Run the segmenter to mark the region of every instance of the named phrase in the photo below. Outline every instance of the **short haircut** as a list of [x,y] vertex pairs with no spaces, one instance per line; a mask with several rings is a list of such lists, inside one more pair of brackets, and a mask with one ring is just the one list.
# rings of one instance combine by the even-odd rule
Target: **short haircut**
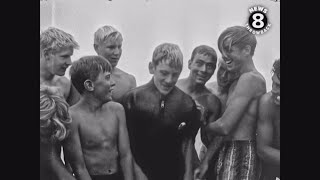
[[272,71],[273,74],[277,74],[276,75],[280,81],[280,58],[278,59],[276,59],[273,64]]
[[239,49],[243,49],[246,45],[250,45],[251,49],[250,53],[253,57],[257,42],[255,35],[248,31],[245,27],[241,26],[233,26],[224,30],[221,34],[218,39],[218,47],[220,52],[222,53],[223,50],[227,52],[229,52],[230,51],[232,46],[235,46],[241,48]]
[[217,60],[217,56],[216,52],[212,47],[205,45],[199,45],[201,46],[197,46],[192,52],[191,59],[192,62],[196,54],[202,54],[200,55],[210,56],[211,58],[214,62],[216,65]]
[[160,62],[164,62],[167,64],[171,67],[173,67],[182,70],[183,66],[183,55],[178,45],[170,43],[164,43],[159,45],[158,44],[153,53],[152,62],[156,67]]
[[104,26],[99,28],[94,34],[94,44],[96,44],[98,45],[105,42],[105,40],[106,40],[110,37],[114,38],[112,39],[117,39],[118,37],[122,37],[122,35],[118,30],[111,26],[107,25]]
[[57,28],[53,27],[49,27],[49,28],[40,33],[40,53],[48,53],[46,52],[54,53],[61,48],[67,47],[71,47],[75,49],[78,49],[79,47],[78,43],[74,40],[74,37],[70,34],[63,31]]
[[92,56],[86,56],[82,57],[78,60],[73,62],[69,72],[70,73],[71,81],[74,86],[80,94],[83,94],[85,90],[84,83],[87,80],[95,81],[97,78],[100,72],[110,72],[112,71],[112,67],[108,60],[101,56],[94,55]]
[[40,85],[40,142],[51,142],[54,140],[62,141],[66,137],[69,130],[69,125],[72,121],[70,116],[68,112],[69,106],[62,95],[58,93],[58,87],[51,87],[44,85]]

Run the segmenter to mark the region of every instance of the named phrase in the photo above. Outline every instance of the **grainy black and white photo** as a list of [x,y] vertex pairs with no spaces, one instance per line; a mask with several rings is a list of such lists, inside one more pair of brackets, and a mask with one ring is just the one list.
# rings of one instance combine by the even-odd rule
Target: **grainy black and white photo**
[[280,1],[272,0],[40,0],[40,180],[280,180]]

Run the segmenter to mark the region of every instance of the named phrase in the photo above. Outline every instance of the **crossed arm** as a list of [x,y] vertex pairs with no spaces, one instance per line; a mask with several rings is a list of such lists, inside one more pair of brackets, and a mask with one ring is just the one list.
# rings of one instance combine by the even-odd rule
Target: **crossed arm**
[[265,93],[265,82],[259,77],[250,73],[246,73],[241,76],[238,81],[233,93],[227,103],[226,109],[221,118],[214,122],[211,122],[207,127],[207,131],[209,131],[215,135],[225,136],[229,135],[232,130],[241,119],[251,101],[257,96],[261,94],[261,95]]
[[259,116],[257,128],[257,142],[258,154],[261,159],[266,162],[273,165],[280,165],[280,150],[276,149],[271,146],[272,145],[273,137],[273,120],[272,115],[274,114],[268,110],[271,108],[269,108],[267,103],[264,98],[265,97],[262,97],[259,103]]

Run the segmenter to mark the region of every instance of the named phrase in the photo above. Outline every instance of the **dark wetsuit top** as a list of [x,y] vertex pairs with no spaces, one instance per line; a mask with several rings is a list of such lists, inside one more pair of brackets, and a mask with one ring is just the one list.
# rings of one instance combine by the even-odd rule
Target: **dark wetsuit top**
[[[150,82],[144,85],[133,89],[128,92],[124,98],[123,105],[125,109],[128,129],[132,153],[137,163],[148,178],[150,180],[179,180],[183,178],[184,172],[184,160],[182,152],[182,140],[188,137],[194,139],[198,130],[200,125],[199,116],[199,112],[196,107],[195,103],[192,98],[176,87],[174,87],[170,93],[165,96],[161,95],[155,86],[152,78]],[[184,122],[186,125],[179,130],[179,125]]]

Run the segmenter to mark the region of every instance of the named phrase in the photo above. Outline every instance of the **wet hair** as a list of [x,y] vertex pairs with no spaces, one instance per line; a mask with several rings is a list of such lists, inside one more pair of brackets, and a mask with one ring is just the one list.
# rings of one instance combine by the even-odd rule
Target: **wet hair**
[[96,44],[98,45],[105,42],[110,36],[110,38],[112,37],[113,39],[117,39],[118,37],[122,37],[122,35],[118,30],[111,26],[107,25],[104,26],[99,28],[94,34],[94,44]]
[[74,37],[70,34],[63,31],[57,28],[53,27],[49,27],[49,28],[45,30],[40,33],[40,53],[54,53],[60,49],[61,48],[67,47],[71,47],[75,49],[78,49],[79,47],[78,43],[74,40]]
[[162,43],[156,47],[153,53],[152,62],[156,67],[160,62],[164,62],[170,66],[171,67],[182,70],[183,66],[183,55],[178,45],[170,43]]
[[277,74],[276,75],[280,81],[280,58],[278,59],[276,59],[273,64],[272,71],[273,74]]
[[197,53],[198,54],[204,55],[206,56],[210,56],[211,58],[214,62],[215,65],[217,61],[217,56],[216,52],[212,47],[205,45],[199,45],[201,46],[197,46],[192,52],[191,59],[192,62],[193,60]]
[[255,35],[248,31],[245,27],[241,26],[233,26],[224,30],[221,34],[218,39],[218,48],[221,53],[224,51],[228,52],[230,51],[232,46],[235,46],[241,49],[245,48],[245,46],[250,45],[251,49],[250,53],[253,57],[257,42]]
[[58,87],[51,87],[44,85],[40,85],[40,142],[51,142],[55,140],[61,141],[65,139],[68,133],[69,125],[72,121],[70,116],[68,112],[69,106],[62,95],[59,92]]
[[71,81],[74,86],[80,94],[83,94],[85,90],[84,83],[87,80],[95,81],[97,78],[100,72],[110,72],[112,71],[112,67],[108,60],[101,56],[94,55],[92,56],[86,56],[82,57],[78,60],[73,62],[69,72],[70,73]]

